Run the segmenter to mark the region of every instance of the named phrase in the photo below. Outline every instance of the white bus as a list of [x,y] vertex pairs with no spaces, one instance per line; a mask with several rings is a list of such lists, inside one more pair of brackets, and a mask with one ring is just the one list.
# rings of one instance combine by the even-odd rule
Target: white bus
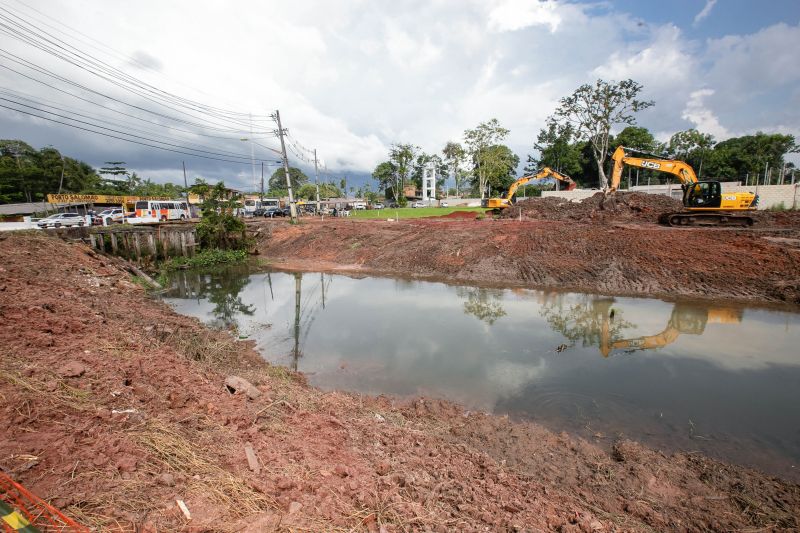
[[266,209],[270,207],[280,207],[280,203],[279,199],[275,198],[266,198],[262,199],[246,199],[244,202],[244,211],[246,216],[253,216],[256,210],[261,209]]
[[190,218],[190,212],[188,204],[184,200],[166,201],[146,201],[142,200],[135,203],[135,219],[130,219],[130,223],[137,223],[176,220],[185,220]]

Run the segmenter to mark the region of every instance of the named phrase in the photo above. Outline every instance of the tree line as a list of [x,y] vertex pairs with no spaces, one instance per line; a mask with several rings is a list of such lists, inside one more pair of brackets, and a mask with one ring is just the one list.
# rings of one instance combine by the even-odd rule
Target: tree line
[[0,140],[0,203],[36,202],[45,200],[47,194],[58,193],[95,194],[178,197],[185,191],[184,187],[169,183],[164,184],[156,183],[149,179],[144,179],[124,167],[125,163],[120,161],[107,162],[105,166],[97,170],[85,162],[63,155],[56,149],[50,146],[37,150],[22,140]]
[[[760,132],[717,142],[712,135],[692,129],[675,133],[667,143],[657,141],[650,131],[636,125],[636,113],[656,105],[653,101],[641,99],[642,85],[630,79],[615,83],[599,79],[593,84],[584,84],[570,95],[562,98],[533,143],[535,155],[528,155],[523,171],[527,175],[547,166],[571,177],[583,188],[607,188],[610,171],[610,154],[621,145],[655,157],[684,160],[694,167],[699,177],[747,183],[784,183],[787,171],[794,172],[794,165],[785,161],[786,154],[800,151],[792,135]],[[445,176],[453,179],[455,186],[448,194],[485,197],[491,190],[506,190],[517,177],[516,172],[520,160],[504,142],[510,132],[494,118],[464,131],[462,142],[448,140],[440,154],[428,154],[412,143],[393,143],[387,160],[378,164],[371,175],[381,189],[401,203],[405,202],[404,190],[408,186],[421,187],[422,169],[429,163],[436,165],[440,188]],[[657,171],[641,170],[636,177],[649,183],[669,182],[670,177]],[[633,172],[627,172],[628,185],[633,184]],[[610,132],[621,128],[616,136]]]

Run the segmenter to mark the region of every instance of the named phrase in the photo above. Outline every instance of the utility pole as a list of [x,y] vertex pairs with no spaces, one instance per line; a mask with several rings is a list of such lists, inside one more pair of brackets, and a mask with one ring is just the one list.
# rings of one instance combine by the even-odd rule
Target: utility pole
[[315,178],[316,190],[316,211],[318,215],[320,211],[320,199],[319,178],[318,167],[317,152],[315,147],[314,152]]
[[285,146],[284,135],[284,131],[281,124],[279,110],[276,110],[275,117],[278,127],[278,134],[280,138],[282,155],[288,192],[290,208],[290,213],[292,222],[295,223],[298,221],[297,216],[297,211],[294,199],[289,170],[288,158]]
[[264,187],[264,163],[262,160],[261,165],[261,178],[260,197],[260,201],[262,205],[259,207],[263,207]]
[[61,194],[62,190],[63,183],[65,171],[65,161],[63,155],[61,155],[62,163],[62,169],[59,186],[58,190],[58,194]]

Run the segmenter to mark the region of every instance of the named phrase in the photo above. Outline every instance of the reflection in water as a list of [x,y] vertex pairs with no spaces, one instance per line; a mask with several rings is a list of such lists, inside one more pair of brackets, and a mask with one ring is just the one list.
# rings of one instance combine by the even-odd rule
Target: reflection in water
[[[223,327],[233,327],[253,340],[266,359],[306,372],[310,382],[322,388],[404,396],[421,394],[451,399],[467,407],[533,419],[557,430],[566,429],[590,438],[622,434],[667,449],[699,450],[723,459],[748,463],[788,477],[800,478],[790,465],[800,462],[800,337],[797,314],[689,303],[541,291],[483,289],[414,281],[278,272],[250,275],[232,269],[214,274],[178,273],[167,301],[179,311]],[[634,351],[634,357],[602,357]]]
[[[622,337],[623,330],[632,328],[633,324],[622,319],[622,310],[613,308],[615,298],[599,297],[583,294],[576,297],[562,293],[549,293],[550,297],[541,307],[540,312],[552,329],[559,332],[573,345],[580,340],[583,346],[601,346],[602,342],[612,342]],[[568,300],[565,296],[572,296]]]
[[214,318],[211,324],[215,327],[223,329],[237,329],[237,314],[252,316],[255,311],[255,306],[243,303],[239,294],[250,281],[241,267],[227,267],[213,270],[203,274],[186,271],[177,271],[172,276],[172,286],[178,297],[193,299],[198,301],[205,300],[215,305],[212,311]]
[[739,308],[712,307],[695,303],[685,303],[679,302],[674,304],[671,316],[665,329],[657,334],[626,339],[615,340],[614,326],[609,326],[619,319],[613,312],[603,315],[599,348],[605,358],[614,350],[622,350],[631,351],[661,348],[675,342],[681,334],[702,335],[708,323],[725,324],[738,324],[742,322],[743,309]]
[[472,287],[466,287],[460,286],[455,288],[458,296],[467,300],[464,304],[464,313],[472,315],[491,326],[498,319],[506,315],[506,313],[501,303],[503,294],[501,290]]

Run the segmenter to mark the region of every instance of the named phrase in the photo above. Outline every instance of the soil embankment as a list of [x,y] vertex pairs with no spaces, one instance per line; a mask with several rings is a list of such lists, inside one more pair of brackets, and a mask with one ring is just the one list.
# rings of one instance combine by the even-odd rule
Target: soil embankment
[[602,206],[596,197],[577,204],[554,198],[527,200],[509,209],[503,218],[479,220],[448,217],[398,221],[308,220],[294,227],[282,221],[254,222],[251,227],[263,229],[259,233],[259,251],[276,266],[309,270],[335,270],[444,280],[448,282],[569,290],[594,293],[669,298],[723,299],[758,304],[800,305],[800,213],[756,213],[757,225],[746,229],[716,228],[673,228],[657,225],[658,214],[675,209],[675,203],[666,198],[654,201],[655,195],[619,195],[613,203]]
[[[464,411],[453,405],[424,399],[400,406],[391,400],[316,390],[304,384],[302,377],[263,363],[248,343],[238,342],[226,332],[212,331],[147,296],[127,273],[82,245],[68,244],[43,235],[0,235],[0,415],[8,428],[0,437],[0,467],[29,488],[84,523],[106,531],[480,531],[672,531],[795,530],[800,526],[800,486],[693,454],[664,455],[628,441],[616,442],[611,454],[585,441],[551,433],[540,426]],[[224,383],[232,373],[255,385],[247,393],[233,392]],[[276,239],[290,230],[301,237],[306,226],[276,230]],[[189,521],[175,502],[182,499],[192,516]],[[328,231],[343,231],[357,225],[333,224]]]

